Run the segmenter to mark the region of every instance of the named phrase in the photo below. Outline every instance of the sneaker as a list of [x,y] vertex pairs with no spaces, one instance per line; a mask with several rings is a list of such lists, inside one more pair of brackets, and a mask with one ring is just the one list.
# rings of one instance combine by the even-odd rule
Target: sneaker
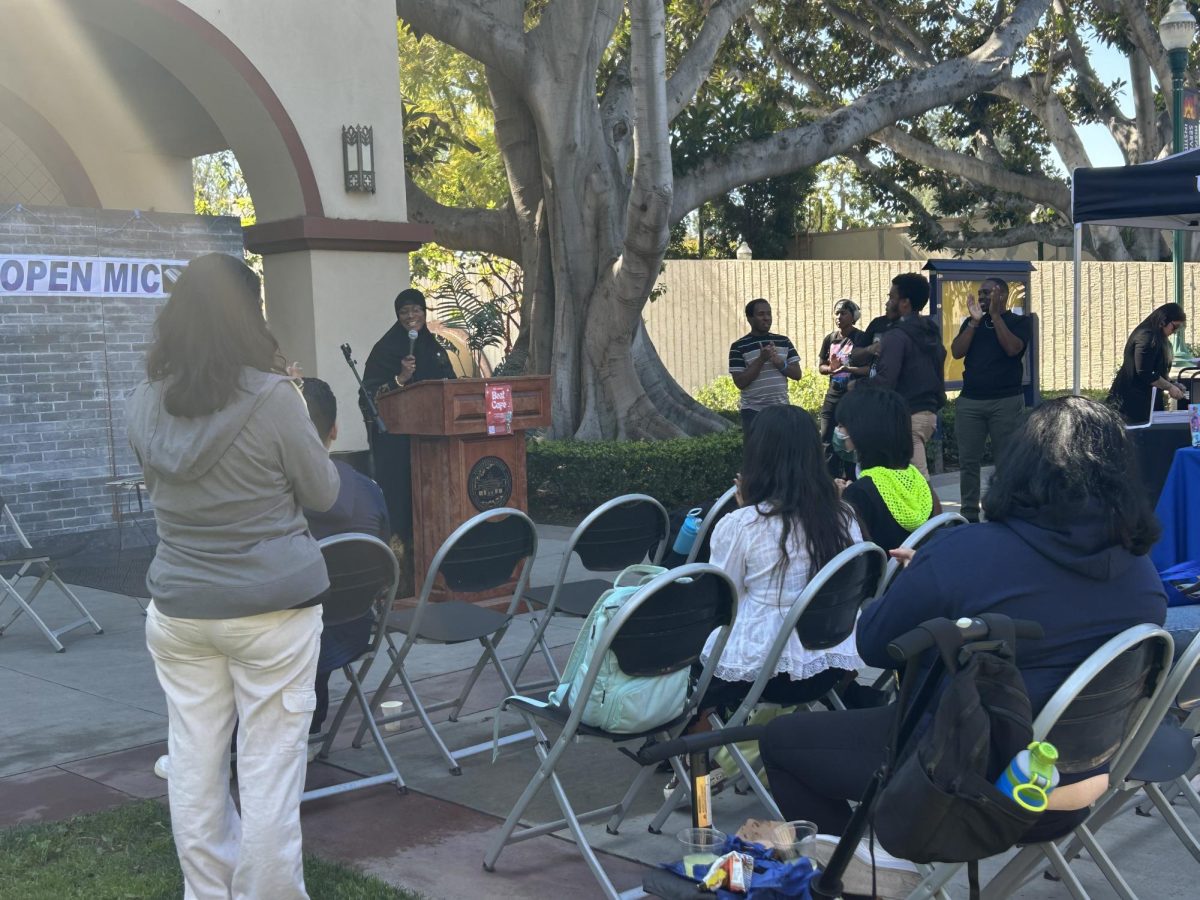
[[323,740],[318,740],[308,744],[307,749],[307,760],[310,764],[318,757],[323,745]]
[[[905,900],[923,879],[914,863],[894,857],[886,851],[876,842],[874,849],[874,895],[881,900]],[[871,849],[866,839],[862,839],[856,849],[842,878],[844,893],[872,897],[872,860]],[[818,834],[816,838],[815,863],[822,868],[827,864],[840,840],[837,836]]]
[[164,780],[169,779],[169,770],[170,760],[168,755],[162,755],[155,761],[153,769],[155,775]]

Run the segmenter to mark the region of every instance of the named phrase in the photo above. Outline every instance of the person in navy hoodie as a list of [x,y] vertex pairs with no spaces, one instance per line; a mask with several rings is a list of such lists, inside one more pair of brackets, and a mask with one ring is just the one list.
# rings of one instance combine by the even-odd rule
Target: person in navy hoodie
[[[340,488],[334,505],[325,512],[303,509],[312,536],[318,540],[338,534],[351,532],[370,534],[388,543],[390,531],[387,509],[382,491],[378,484],[343,461],[335,459],[334,464],[340,476]],[[362,654],[370,642],[372,618],[368,615],[354,621],[324,628],[321,639],[316,678],[316,703],[309,734],[319,734],[328,711],[329,699],[329,681],[332,673]],[[330,386],[321,379],[305,377],[302,390],[312,420],[323,443],[329,448],[337,436],[337,402]]]
[[[1165,596],[1148,552],[1161,532],[1145,498],[1121,420],[1104,405],[1076,396],[1044,402],[1022,425],[997,468],[983,505],[989,521],[944,531],[914,555],[887,593],[863,612],[856,629],[859,654],[869,664],[887,669],[895,665],[886,652],[888,643],[928,619],[970,617],[989,612],[1040,622],[1045,631],[1043,639],[1019,641],[1016,659],[1036,714],[1076,667],[1107,640],[1127,628],[1142,623],[1163,624],[1166,612]],[[849,800],[858,799],[883,759],[894,710],[881,708],[830,712],[804,712],[778,718],[769,724],[761,748],[771,789],[786,819],[811,819],[824,834],[841,834],[850,817]],[[1045,813],[1027,838],[1065,833],[1086,815],[1086,808],[1107,780],[1106,769],[1063,776],[1055,811]]]

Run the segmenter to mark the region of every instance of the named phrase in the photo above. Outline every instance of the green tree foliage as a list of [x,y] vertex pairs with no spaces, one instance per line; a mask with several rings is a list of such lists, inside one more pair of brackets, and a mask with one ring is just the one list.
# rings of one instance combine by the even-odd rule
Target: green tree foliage
[[255,223],[254,205],[238,162],[231,149],[194,158],[192,162],[194,197],[194,210],[197,215],[237,216],[244,227]]

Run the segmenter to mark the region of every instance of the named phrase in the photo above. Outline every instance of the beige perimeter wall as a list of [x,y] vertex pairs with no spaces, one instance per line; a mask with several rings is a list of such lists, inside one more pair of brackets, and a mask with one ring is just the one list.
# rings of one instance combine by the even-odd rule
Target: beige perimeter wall
[[[645,324],[666,366],[685,389],[693,392],[727,371],[728,345],[748,330],[742,310],[748,300],[762,296],[771,301],[775,316],[774,330],[792,338],[807,369],[815,369],[820,341],[833,328],[832,311],[835,301],[848,296],[863,305],[862,325],[882,312],[891,278],[903,271],[921,271],[922,261],[800,260],[768,261],[728,261],[667,261],[660,283],[667,292],[645,309]],[[1118,263],[1084,262],[1082,270],[1082,385],[1086,388],[1107,388],[1120,363],[1124,343],[1132,328],[1158,305],[1173,301],[1171,263]],[[1073,274],[1071,262],[1039,262],[1031,280],[1032,312],[1039,316],[1041,387],[1045,391],[1071,387],[1072,307]],[[1186,340],[1200,342],[1200,301],[1200,267],[1199,263],[1185,266],[1184,304],[1190,320]]]

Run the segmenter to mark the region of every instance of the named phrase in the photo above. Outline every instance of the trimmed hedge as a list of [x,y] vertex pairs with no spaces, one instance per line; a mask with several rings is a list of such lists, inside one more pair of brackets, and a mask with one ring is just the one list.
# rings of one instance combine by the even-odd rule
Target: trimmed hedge
[[604,501],[626,493],[646,493],[658,499],[669,510],[718,496],[730,487],[742,461],[742,432],[738,427],[717,434],[660,441],[598,442],[560,441],[530,441],[527,446],[527,475],[530,502],[540,514],[566,518],[583,516]]

